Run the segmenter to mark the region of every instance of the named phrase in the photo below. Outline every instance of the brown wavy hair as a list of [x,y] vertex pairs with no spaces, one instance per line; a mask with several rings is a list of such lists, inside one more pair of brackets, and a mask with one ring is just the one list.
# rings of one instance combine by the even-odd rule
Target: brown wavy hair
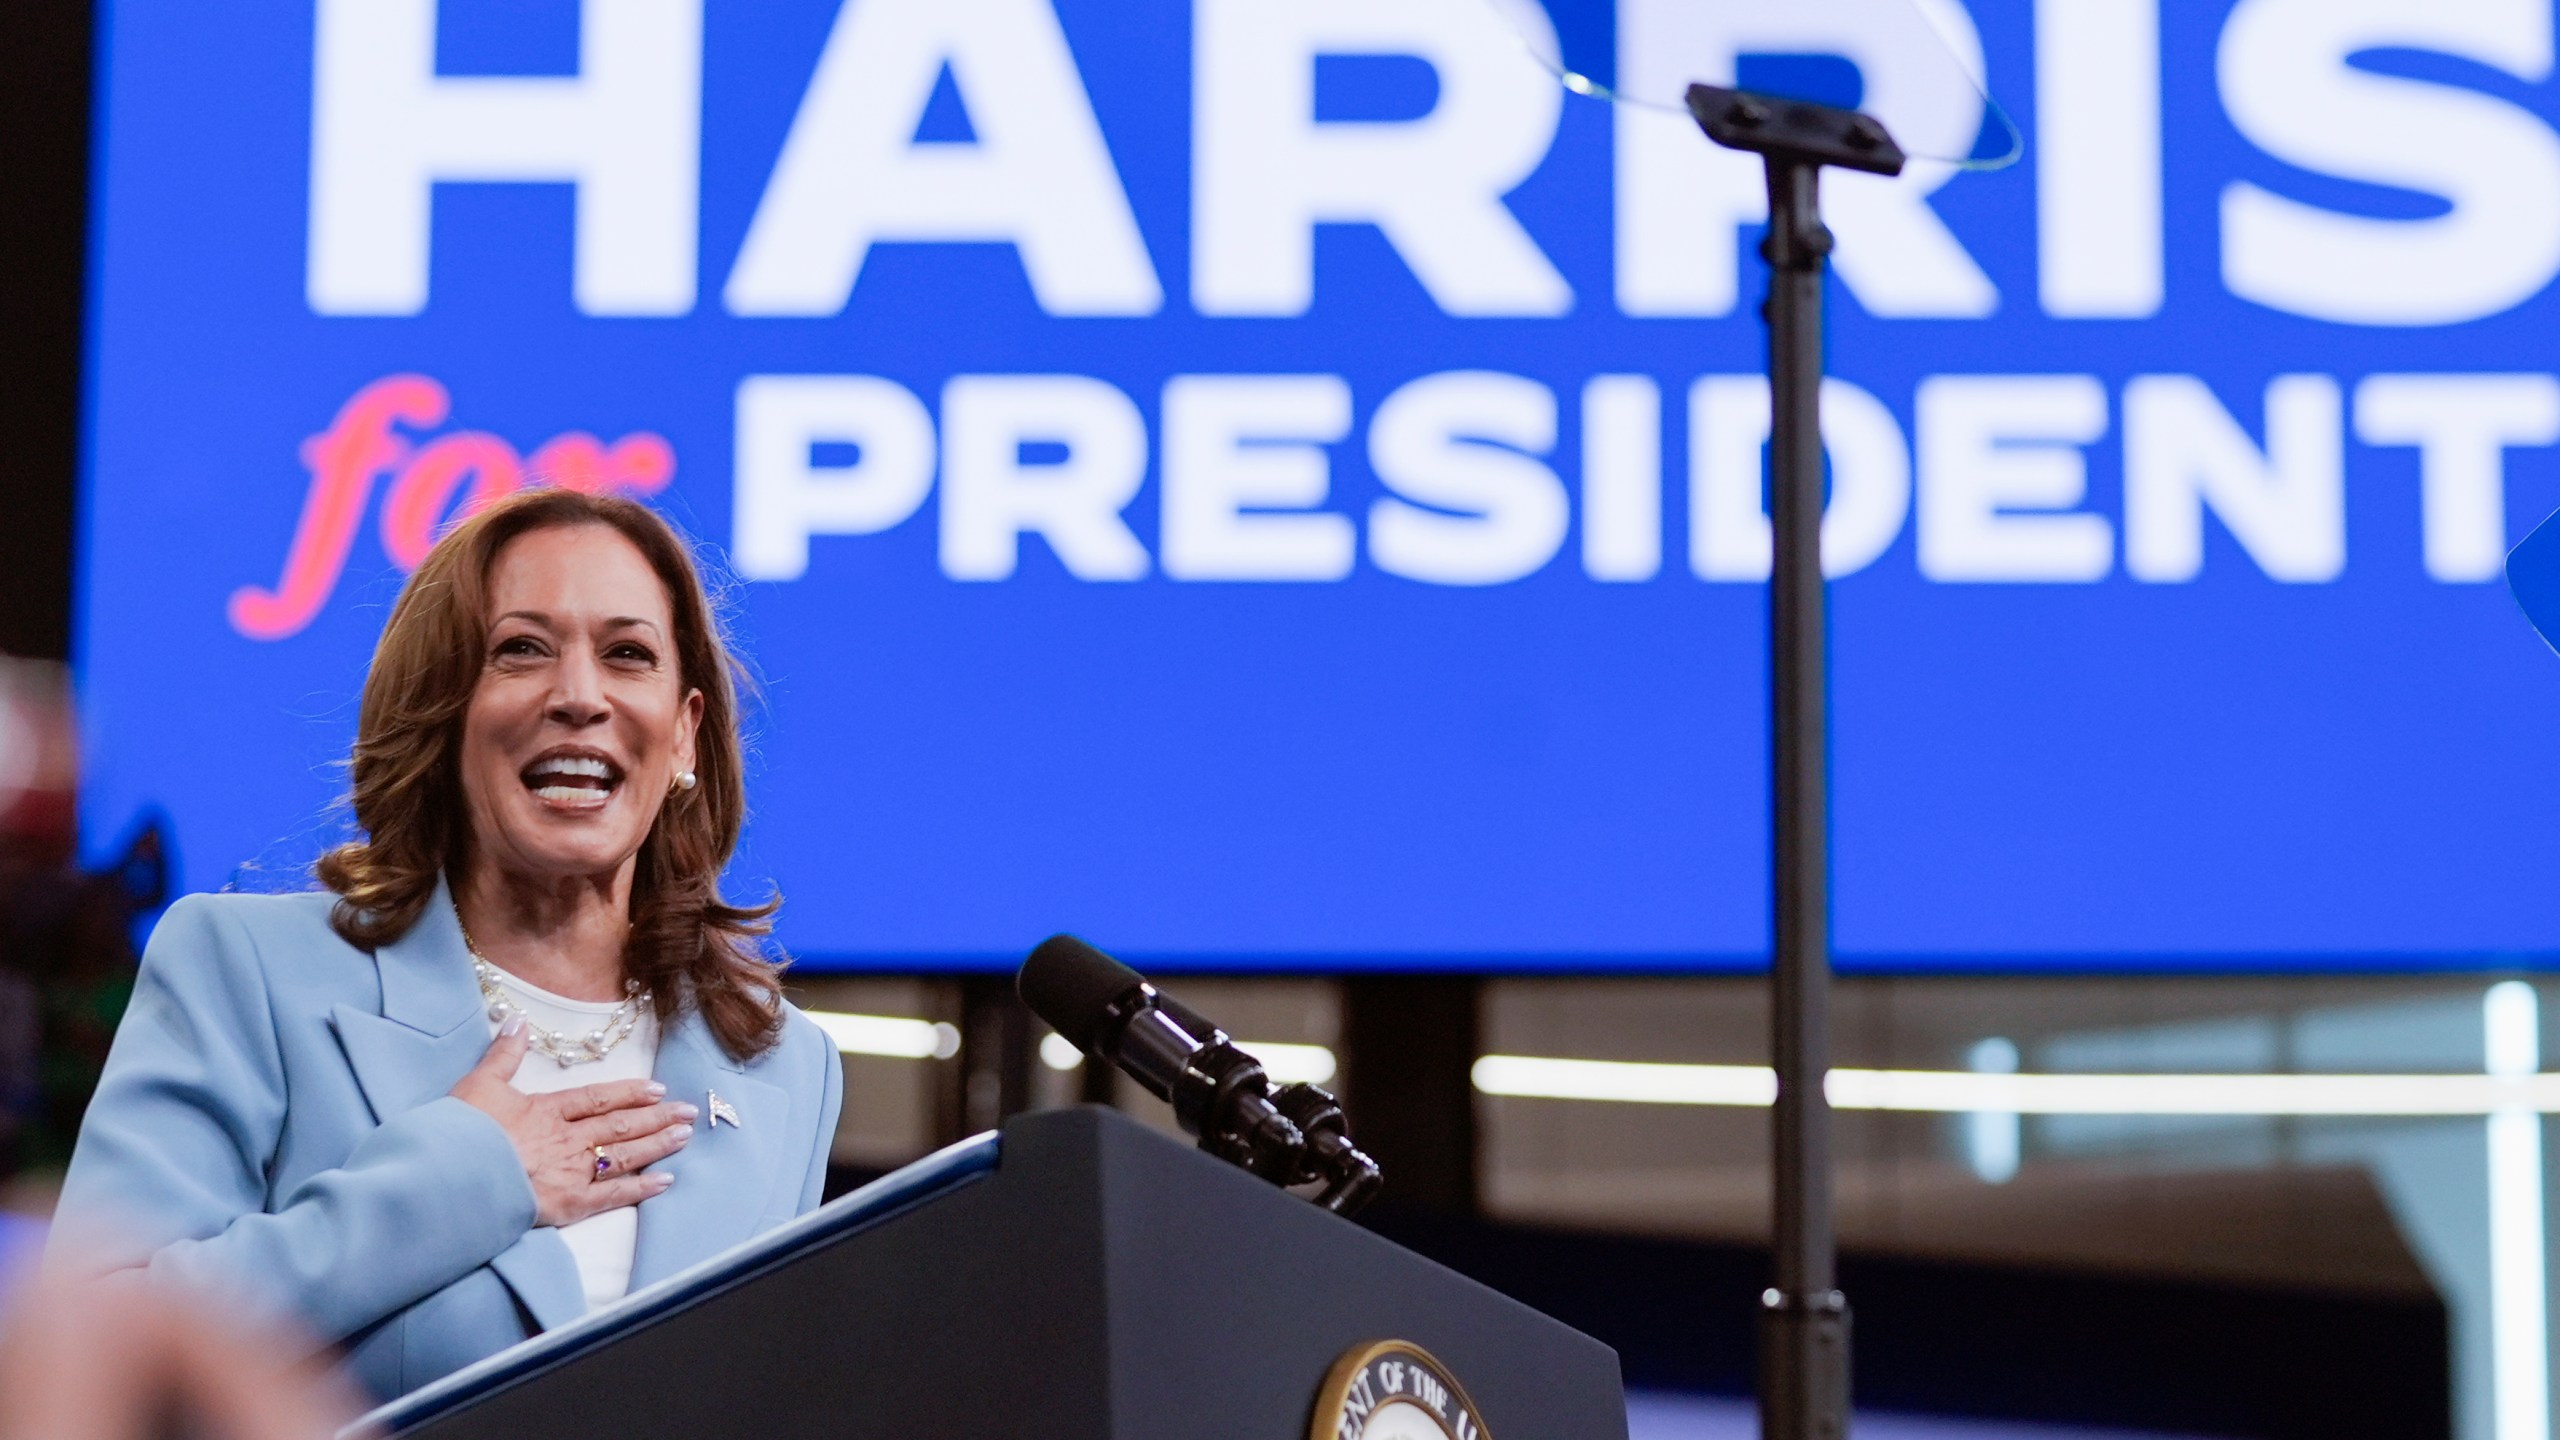
[[738,841],[745,811],[737,701],[739,675],[686,542],[656,513],[629,499],[537,487],[508,495],[465,520],[438,542],[404,587],[377,646],[362,696],[349,798],[362,838],[332,849],[316,863],[317,878],[339,896],[330,923],[350,943],[371,949],[408,933],[432,899],[439,875],[466,859],[470,843],[457,762],[463,718],[480,676],[487,639],[487,579],[494,559],[509,542],[530,532],[568,526],[607,526],[631,542],[655,572],[670,598],[681,681],[705,699],[696,738],[698,786],[669,795],[639,852],[632,884],[625,971],[650,989],[662,1027],[691,1004],[732,1058],[751,1059],[780,1038],[780,968],[763,946],[778,899],[747,908],[723,900],[717,882]]

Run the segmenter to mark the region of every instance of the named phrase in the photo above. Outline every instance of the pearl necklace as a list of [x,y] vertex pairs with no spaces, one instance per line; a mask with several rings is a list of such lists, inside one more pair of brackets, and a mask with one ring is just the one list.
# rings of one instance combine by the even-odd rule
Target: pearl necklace
[[650,1003],[651,995],[635,980],[626,978],[624,998],[598,1028],[578,1037],[540,1025],[501,987],[502,972],[479,952],[465,930],[462,935],[489,1018],[502,1027],[511,1016],[524,1018],[530,1048],[564,1067],[602,1060],[635,1030],[642,1009]]

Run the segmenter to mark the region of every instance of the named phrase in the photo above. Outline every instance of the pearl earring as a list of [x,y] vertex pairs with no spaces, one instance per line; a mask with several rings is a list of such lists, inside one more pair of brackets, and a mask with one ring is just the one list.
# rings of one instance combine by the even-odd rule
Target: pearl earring
[[671,793],[678,791],[689,791],[696,788],[698,781],[695,772],[691,770],[682,770],[675,774],[671,787]]

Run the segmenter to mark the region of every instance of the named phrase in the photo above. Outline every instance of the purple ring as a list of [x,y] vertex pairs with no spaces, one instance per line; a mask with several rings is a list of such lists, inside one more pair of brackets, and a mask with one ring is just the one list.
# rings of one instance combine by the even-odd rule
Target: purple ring
[[612,1161],[605,1148],[601,1145],[594,1147],[595,1167],[592,1180],[600,1180],[606,1176],[611,1169]]

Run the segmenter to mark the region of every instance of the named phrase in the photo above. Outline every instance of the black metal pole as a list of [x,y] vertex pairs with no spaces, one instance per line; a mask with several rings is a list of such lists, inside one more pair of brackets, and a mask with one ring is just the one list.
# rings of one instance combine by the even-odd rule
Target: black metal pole
[[1848,1428],[1849,1311],[1836,1280],[1830,1113],[1823,1086],[1829,1063],[1827,639],[1820,534],[1824,506],[1820,398],[1824,369],[1822,318],[1824,269],[1833,241],[1819,214],[1819,173],[1826,164],[1896,174],[1904,159],[1879,122],[1854,112],[1699,84],[1688,91],[1688,107],[1713,141],[1765,157],[1770,218],[1762,249],[1771,271],[1765,314],[1770,334],[1771,700],[1773,952],[1772,1056],[1779,1087],[1772,1120],[1774,1285],[1763,1294],[1759,1384],[1763,1440],[1841,1440]]
[[1765,1293],[1762,1323],[1762,1433],[1766,1440],[1839,1440],[1847,1425],[1847,1309],[1836,1283],[1829,1106],[1822,1086],[1829,1062],[1828,987],[1827,635],[1820,548],[1824,466],[1818,409],[1823,375],[1822,288],[1831,238],[1819,220],[1817,164],[1772,154],[1766,158],[1771,216],[1762,250],[1771,267],[1768,300],[1772,426],[1768,453],[1773,554],[1770,585],[1773,935],[1772,1055],[1779,1088],[1773,1115],[1773,1236],[1776,1284]]

